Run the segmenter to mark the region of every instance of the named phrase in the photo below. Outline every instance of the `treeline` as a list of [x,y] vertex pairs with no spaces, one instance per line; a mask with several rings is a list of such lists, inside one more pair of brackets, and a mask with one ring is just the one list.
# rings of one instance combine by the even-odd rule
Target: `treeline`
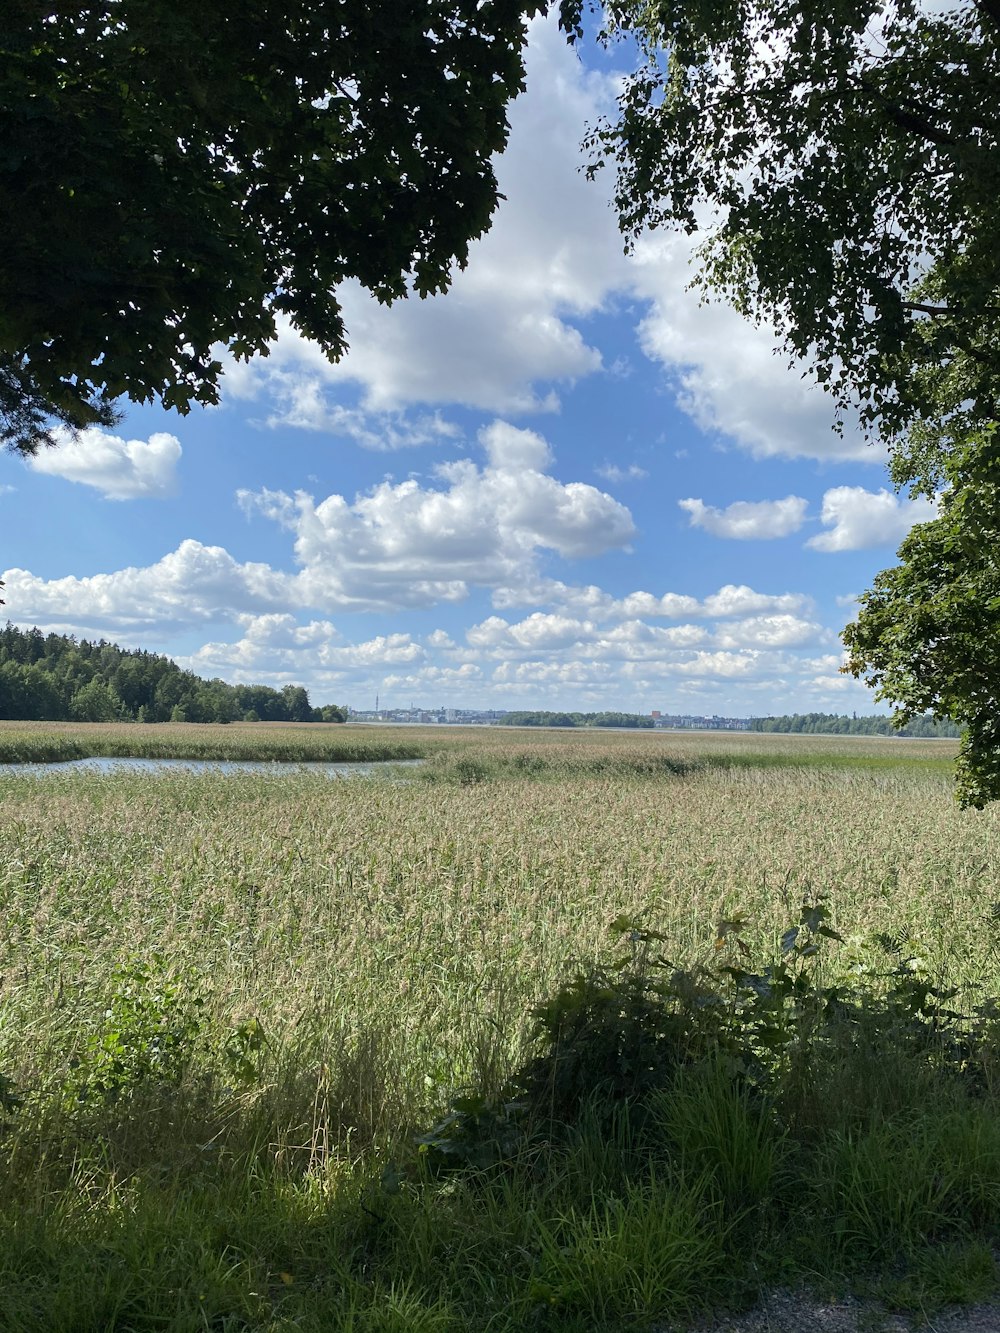
[[205,680],[177,666],[171,659],[147,652],[125,650],[107,641],[92,642],[33,629],[23,630],[8,622],[0,634],[0,720],[45,720],[227,723],[237,721],[345,722],[347,709],[335,706],[313,708],[305,688],[288,684],[279,691],[265,685],[231,685],[219,679]]
[[498,720],[503,725],[516,726],[563,727],[651,728],[655,724],[650,716],[616,712],[582,713],[577,712],[511,711]]
[[889,717],[876,715],[862,717],[821,713],[809,713],[750,719],[749,729],[757,732],[898,736],[917,738],[952,738],[960,736],[960,728],[950,720],[938,722],[928,714],[915,719],[900,728],[894,727]]

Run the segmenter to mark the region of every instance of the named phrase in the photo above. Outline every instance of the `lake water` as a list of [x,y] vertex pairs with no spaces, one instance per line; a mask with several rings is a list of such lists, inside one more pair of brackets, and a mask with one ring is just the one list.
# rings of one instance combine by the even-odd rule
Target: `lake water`
[[0,763],[0,775],[44,776],[55,773],[77,772],[97,774],[127,773],[156,775],[179,770],[187,773],[258,774],[273,776],[319,773],[331,779],[342,779],[370,775],[397,765],[407,767],[419,765],[424,760],[325,763],[321,762],[293,762],[206,760],[169,758],[157,759],[124,757],[120,758],[91,757],[82,759],[49,763]]

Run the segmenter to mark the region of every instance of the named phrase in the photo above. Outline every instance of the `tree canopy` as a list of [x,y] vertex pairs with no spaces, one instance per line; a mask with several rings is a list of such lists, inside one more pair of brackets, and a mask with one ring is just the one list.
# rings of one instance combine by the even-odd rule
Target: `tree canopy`
[[103,640],[95,642],[50,633],[46,635],[39,629],[22,630],[8,622],[0,631],[0,719],[163,722],[171,720],[203,723],[242,721],[344,722],[348,710],[335,705],[313,708],[304,687],[287,684],[280,691],[264,685],[231,685],[219,679],[205,680],[181,668],[169,658],[139,650],[130,651]]
[[947,477],[938,519],[914,527],[899,548],[900,564],[877,575],[872,588],[862,596],[859,618],[843,632],[849,653],[847,669],[878,688],[879,697],[899,701],[899,720],[909,720],[929,708],[938,717],[949,715],[964,728],[958,764],[958,795],[962,804],[979,807],[1000,796],[1000,482],[1000,437],[993,425],[976,434],[957,439],[944,460]]
[[894,726],[891,718],[878,715],[867,716],[815,713],[806,714],[774,715],[749,719],[749,731],[778,734],[793,733],[862,736],[898,736],[929,739],[956,738],[960,734],[958,726],[950,720],[938,721],[928,715],[918,716],[901,727]]
[[584,713],[578,712],[559,712],[539,710],[509,711],[499,719],[500,725],[519,726],[586,728],[627,728],[648,729],[654,726],[653,718],[649,715],[615,712]]
[[180,410],[218,400],[221,346],[240,359],[266,350],[283,318],[336,359],[348,345],[336,291],[346,279],[355,279],[382,301],[445,289],[453,266],[465,264],[469,242],[487,228],[499,196],[490,157],[506,145],[506,105],[522,89],[526,17],[542,6],[534,0],[399,0],[390,7],[357,0],[248,0],[238,5],[202,0],[8,0],[0,32],[0,409],[0,431],[8,444],[24,453],[51,439],[51,419],[73,427],[115,420],[114,398],[155,399]]
[[[592,128],[592,173],[611,160],[617,169],[616,201],[625,235],[667,224],[705,233],[697,284],[728,297],[748,316],[774,324],[791,355],[809,360],[842,407],[856,406],[868,432],[889,442],[896,485],[941,498],[941,518],[914,530],[900,549],[901,565],[878,576],[846,638],[850,671],[874,684],[902,723],[928,710],[965,726],[958,793],[963,803],[979,805],[1000,795],[1000,565],[997,426],[1000,397],[1000,0],[959,0],[944,6],[904,0],[609,0],[604,39],[628,30],[640,43],[639,68],[623,83],[617,118]],[[566,0],[563,21],[580,36],[582,0]]]
[[[707,231],[700,282],[729,296],[746,314],[774,321],[794,354],[808,358],[844,402],[859,403],[868,424],[895,435],[928,405],[921,367],[946,365],[962,349],[987,373],[995,402],[1000,316],[1000,111],[1000,0],[961,0],[945,9],[903,0],[610,0],[608,33],[625,28],[638,37],[643,58],[620,95],[618,119],[593,128],[593,172],[610,156],[617,164],[616,204],[627,237],[662,224]],[[564,22],[580,30],[580,0],[564,3]]]

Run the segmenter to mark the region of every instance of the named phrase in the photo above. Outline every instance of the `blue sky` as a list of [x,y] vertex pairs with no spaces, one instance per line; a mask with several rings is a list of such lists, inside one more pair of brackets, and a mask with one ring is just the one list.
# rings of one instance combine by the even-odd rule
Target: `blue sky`
[[163,652],[206,677],[308,686],[313,702],[392,706],[607,709],[741,715],[791,711],[875,711],[869,691],[841,674],[839,636],[857,594],[888,564],[907,529],[932,511],[891,492],[882,450],[864,443],[852,422],[835,434],[831,402],[776,350],[774,336],[688,290],[694,239],[653,233],[626,257],[608,201],[612,180],[585,181],[578,146],[586,125],[612,105],[615,75],[606,58],[589,50],[590,69],[547,21],[532,24],[527,93],[513,106],[511,145],[497,167],[506,201],[447,296],[382,308],[353,286],[341,292],[352,350],[337,367],[286,328],[267,359],[227,367],[221,406],[182,417],[151,407],[132,408],[114,434],[91,432],[30,462],[0,455],[0,572],[12,621]]

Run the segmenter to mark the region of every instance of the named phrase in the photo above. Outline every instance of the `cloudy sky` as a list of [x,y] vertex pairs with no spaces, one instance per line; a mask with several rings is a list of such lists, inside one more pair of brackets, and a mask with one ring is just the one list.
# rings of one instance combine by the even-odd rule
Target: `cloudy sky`
[[221,407],[181,417],[152,408],[132,408],[114,435],[93,431],[28,463],[0,454],[0,572],[12,621],[164,652],[206,677],[307,685],[314,703],[397,706],[612,708],[747,716],[777,711],[875,711],[869,692],[840,674],[842,629],[859,594],[929,508],[892,493],[880,448],[865,444],[850,422],[836,434],[830,401],[775,349],[773,337],[689,292],[691,239],[654,233],[626,258],[609,203],[610,177],[591,185],[581,173],[580,137],[614,96],[614,58],[572,52],[549,21],[533,25],[526,95],[513,106],[511,143],[498,168],[506,203],[447,296],[384,308],[350,286],[342,294],[352,350],[337,367],[287,328],[269,358],[228,368]]

